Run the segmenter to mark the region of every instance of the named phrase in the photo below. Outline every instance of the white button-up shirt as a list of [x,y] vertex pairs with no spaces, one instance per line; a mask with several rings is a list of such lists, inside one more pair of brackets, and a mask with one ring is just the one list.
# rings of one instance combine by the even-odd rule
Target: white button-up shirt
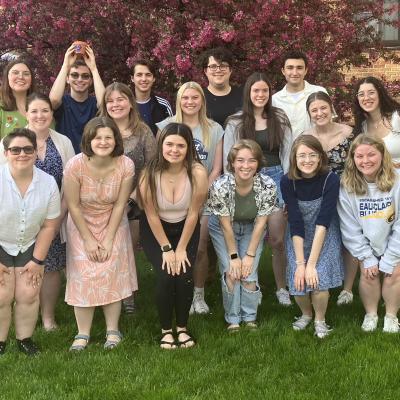
[[8,164],[0,166],[0,245],[9,255],[16,256],[19,252],[23,253],[34,243],[39,232],[45,220],[57,218],[60,214],[60,196],[58,187],[53,177],[33,166],[33,177],[32,181],[23,197],[11,175]]
[[327,93],[326,89],[320,86],[310,84],[306,81],[304,81],[305,86],[303,91],[297,97],[293,97],[291,93],[287,92],[287,85],[281,90],[272,96],[272,105],[279,108],[283,109],[287,115],[290,122],[291,123],[293,138],[294,139],[306,130],[311,128],[311,122],[306,109],[306,101],[310,94],[320,91]]

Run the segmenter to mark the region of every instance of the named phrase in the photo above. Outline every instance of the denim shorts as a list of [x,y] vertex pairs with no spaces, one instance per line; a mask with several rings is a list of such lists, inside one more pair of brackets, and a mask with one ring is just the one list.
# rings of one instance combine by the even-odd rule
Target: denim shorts
[[281,208],[285,207],[284,206],[284,202],[281,191],[280,185],[280,181],[283,175],[283,170],[281,165],[275,165],[277,166],[265,167],[261,169],[261,173],[268,175],[275,183],[277,188],[277,196],[278,206]]
[[32,258],[35,245],[35,243],[34,243],[23,253],[19,253],[15,256],[9,255],[0,245],[0,263],[7,267],[24,267]]

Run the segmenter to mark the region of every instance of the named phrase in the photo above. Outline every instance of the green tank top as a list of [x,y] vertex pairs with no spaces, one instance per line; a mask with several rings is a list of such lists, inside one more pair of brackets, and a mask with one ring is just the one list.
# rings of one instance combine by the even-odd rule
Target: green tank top
[[235,208],[234,221],[247,222],[253,222],[257,215],[257,208],[255,198],[255,193],[252,189],[246,196],[242,196],[235,191]]

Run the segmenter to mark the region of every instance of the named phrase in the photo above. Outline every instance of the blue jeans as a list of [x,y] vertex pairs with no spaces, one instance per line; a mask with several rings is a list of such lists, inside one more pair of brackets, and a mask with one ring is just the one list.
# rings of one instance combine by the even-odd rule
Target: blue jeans
[[268,175],[275,183],[277,188],[277,196],[278,206],[281,208],[285,207],[284,206],[284,202],[280,186],[280,181],[283,175],[284,175],[283,170],[281,165],[276,165],[278,166],[265,167],[261,169],[261,173],[264,174]]
[[[225,275],[229,270],[230,255],[228,253],[223,233],[217,216],[211,215],[209,218],[209,233],[213,243],[214,248],[218,257],[221,276],[223,303],[225,311],[225,320],[230,324],[238,324],[243,321],[246,322],[255,321],[257,316],[257,310],[258,306],[261,302],[262,295],[258,283],[258,265],[263,247],[263,239],[264,235],[262,235],[256,251],[253,265],[253,269],[249,276],[235,283],[233,290],[230,292],[226,283]],[[248,248],[251,237],[253,231],[254,223],[236,222],[235,220],[232,224],[234,234],[239,258],[243,258]],[[256,282],[256,291],[246,289],[242,282]]]

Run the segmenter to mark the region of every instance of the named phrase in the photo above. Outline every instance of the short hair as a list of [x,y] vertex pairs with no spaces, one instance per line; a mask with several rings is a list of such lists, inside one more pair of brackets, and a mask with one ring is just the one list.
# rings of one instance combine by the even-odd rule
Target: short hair
[[36,100],[40,100],[46,102],[48,105],[51,111],[53,111],[53,107],[51,102],[49,96],[39,92],[33,92],[27,97],[26,102],[25,110],[28,111],[29,106],[32,102]]
[[376,184],[379,190],[383,192],[387,192],[391,190],[396,179],[396,175],[391,156],[386,147],[382,139],[373,137],[366,134],[360,134],[355,138],[350,147],[347,159],[345,164],[345,168],[341,178],[341,185],[348,191],[360,195],[366,194],[368,189],[367,184],[361,172],[357,168],[354,161],[354,157],[357,147],[364,144],[372,146],[380,152],[382,156],[382,163],[376,175]]
[[262,150],[259,144],[253,140],[249,139],[241,139],[234,144],[230,150],[227,157],[227,171],[234,173],[233,163],[235,162],[238,152],[243,149],[247,149],[250,150],[253,156],[257,161],[258,165],[257,166],[257,171],[258,173],[265,164],[265,161]]
[[306,55],[302,52],[298,50],[292,50],[285,53],[282,58],[282,63],[281,65],[283,69],[285,65],[285,64],[288,59],[301,59],[304,61],[306,69],[308,66],[308,59]]
[[328,160],[327,156],[320,142],[317,138],[312,135],[300,135],[293,143],[290,154],[290,164],[288,173],[288,177],[293,180],[298,180],[303,178],[301,172],[297,166],[297,151],[300,146],[303,145],[311,149],[316,152],[319,156],[319,160],[318,165],[316,171],[316,175],[321,175],[329,171]]
[[23,137],[29,140],[36,151],[37,149],[37,144],[36,135],[32,130],[25,128],[17,128],[13,130],[13,131],[3,138],[3,146],[6,151],[9,148],[11,143],[15,138],[19,137]]
[[1,88],[0,99],[1,107],[6,111],[13,111],[17,110],[16,100],[13,94],[12,90],[9,85],[8,75],[10,71],[15,65],[19,64],[23,64],[27,67],[30,72],[31,76],[31,83],[30,87],[27,92],[27,96],[35,90],[35,77],[32,66],[29,61],[23,58],[18,58],[11,61],[4,67]]
[[111,118],[104,116],[101,117],[96,117],[90,120],[86,125],[84,129],[81,144],[80,146],[82,153],[89,157],[93,157],[94,153],[91,147],[91,142],[95,137],[99,128],[110,128],[113,132],[115,143],[115,147],[110,155],[115,158],[124,154],[123,142],[121,134],[117,126]]
[[329,105],[332,112],[333,114],[334,112],[334,108],[333,103],[330,97],[327,93],[320,91],[319,91],[309,95],[306,102],[306,109],[309,116],[311,118],[309,110],[311,103],[317,100],[325,101]]
[[68,75],[69,75],[72,68],[75,68],[84,67],[88,68],[90,76],[92,77],[92,74],[90,69],[83,59],[81,58],[77,58],[74,63],[70,66],[68,73]]
[[134,75],[135,71],[135,67],[138,65],[142,65],[147,67],[154,77],[155,77],[156,73],[156,69],[154,64],[152,61],[144,59],[137,59],[133,64],[132,69]]
[[234,62],[234,57],[232,52],[228,49],[224,47],[215,47],[217,48],[212,48],[206,51],[201,54],[200,59],[201,68],[204,70],[208,66],[209,58],[213,56],[215,60],[221,63],[223,62],[227,63],[231,67],[233,66]]

